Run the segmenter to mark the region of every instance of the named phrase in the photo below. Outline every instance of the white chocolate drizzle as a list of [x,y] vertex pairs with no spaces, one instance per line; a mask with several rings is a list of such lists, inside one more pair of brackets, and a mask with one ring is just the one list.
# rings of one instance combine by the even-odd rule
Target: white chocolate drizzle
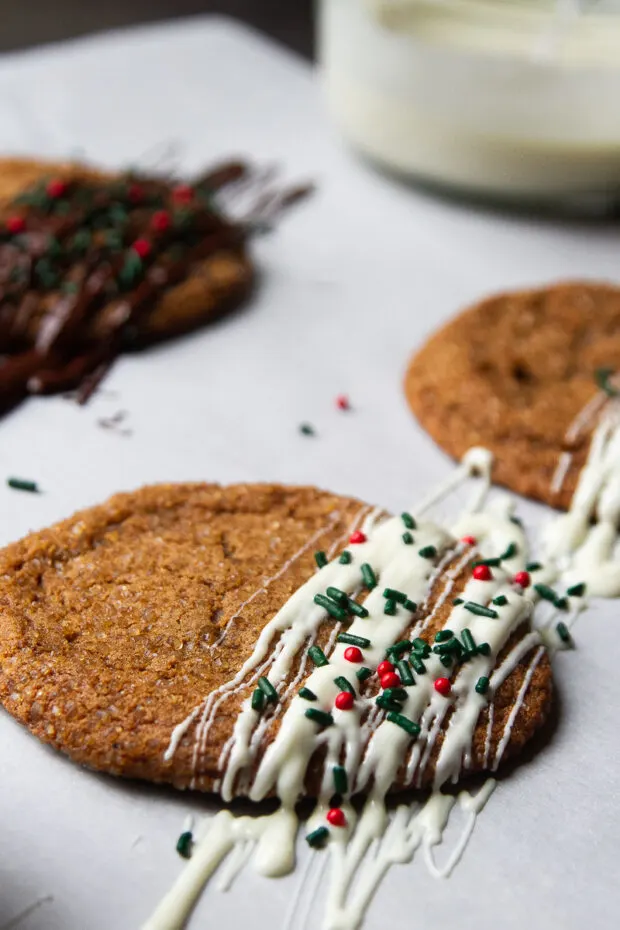
[[615,558],[620,520],[620,401],[610,399],[592,436],[587,462],[583,468],[568,512],[554,520],[547,529],[544,536],[545,557],[556,567],[556,574],[562,574],[568,584],[584,582],[590,595],[609,597],[620,597],[620,572]]
[[[580,411],[569,426],[564,437],[564,442],[568,445],[575,443],[583,431],[591,424],[594,419],[602,410],[607,400],[607,395],[601,391],[593,396]],[[553,494],[560,493],[573,460],[573,453],[564,450],[560,455],[556,469],[552,477],[550,488]]]

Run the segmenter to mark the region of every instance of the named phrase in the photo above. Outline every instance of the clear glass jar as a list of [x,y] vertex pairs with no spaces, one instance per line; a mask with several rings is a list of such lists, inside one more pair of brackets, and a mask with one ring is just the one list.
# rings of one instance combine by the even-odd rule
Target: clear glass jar
[[620,0],[369,0],[321,0],[319,16],[319,57],[330,110],[345,136],[360,150],[383,165],[407,175],[477,195],[550,203],[571,200],[603,205],[620,199]]

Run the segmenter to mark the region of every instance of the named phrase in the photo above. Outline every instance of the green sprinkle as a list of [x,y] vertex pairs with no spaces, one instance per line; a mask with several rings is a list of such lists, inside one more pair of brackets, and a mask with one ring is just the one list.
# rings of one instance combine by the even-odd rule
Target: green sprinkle
[[604,391],[609,397],[613,397],[620,396],[620,391],[610,383],[610,379],[614,374],[615,372],[613,368],[605,367],[604,368],[600,368],[595,371],[595,380],[600,389]]
[[413,613],[417,610],[417,604],[409,599],[405,599],[403,606],[408,610]]
[[35,273],[43,285],[43,286],[47,287],[49,282],[53,283],[57,280],[57,276],[53,270],[51,263],[48,258],[41,258],[35,263],[34,268]]
[[266,697],[264,692],[259,688],[253,691],[251,699],[251,705],[252,709],[259,712],[263,710],[266,701]]
[[334,679],[334,683],[339,687],[341,691],[345,691],[355,696],[356,692],[352,684],[348,680],[345,676],[339,676]]
[[408,512],[404,512],[401,514],[401,518],[405,526],[408,530],[416,529],[416,522],[412,516]]
[[127,210],[120,204],[115,203],[110,206],[108,213],[111,222],[116,225],[124,225],[128,219]]
[[491,649],[489,643],[483,642],[476,647],[479,654],[486,656],[490,655]]
[[193,839],[192,831],[185,831],[179,837],[176,846],[176,850],[182,858],[189,859],[192,853]]
[[429,643],[423,639],[418,637],[413,640],[412,645],[413,649],[418,653],[421,654],[422,658],[426,658],[430,654],[431,650]]
[[71,210],[71,205],[66,201],[57,201],[53,206],[53,213],[57,215],[65,216],[69,214]]
[[383,597],[401,604],[405,604],[407,600],[406,594],[395,589],[385,588],[383,592]]
[[442,629],[436,633],[434,638],[435,642],[440,643],[445,642],[452,639],[454,635],[452,631],[448,629]]
[[346,769],[340,765],[335,765],[332,770],[333,776],[334,787],[337,794],[344,795],[348,792],[348,777]]
[[277,703],[279,699],[277,691],[267,677],[262,676],[258,678],[258,686],[265,695],[266,700],[271,703]]
[[309,708],[305,710],[305,716],[322,727],[326,727],[331,726],[334,722],[332,715],[330,713],[314,708]]
[[441,643],[433,647],[433,652],[436,654],[443,655],[452,654],[459,659],[463,651],[463,647],[458,639],[454,638],[446,642]]
[[396,603],[392,600],[385,600],[384,610],[384,614],[389,615],[395,615],[396,613],[397,607]]
[[464,608],[476,615],[492,618],[496,618],[499,616],[497,611],[474,602],[468,601],[464,604]]
[[388,712],[399,712],[402,708],[401,703],[391,700],[385,696],[385,693],[381,693],[376,699],[375,703],[382,709]]
[[332,586],[328,586],[326,592],[328,597],[342,607],[346,607],[348,604],[348,598],[347,594],[340,589]]
[[339,643],[357,646],[360,648],[369,648],[371,644],[370,640],[366,638],[347,633],[342,633],[338,635],[337,640]]
[[61,288],[62,292],[69,294],[74,294],[78,292],[78,286],[76,282],[68,280],[62,283]]
[[307,653],[309,657],[315,665],[315,666],[320,667],[324,666],[328,664],[328,660],[323,651],[319,646],[314,645],[309,648]]
[[350,564],[352,558],[351,554],[348,550],[344,550],[341,554],[338,561],[342,564]]
[[466,651],[470,653],[475,654],[476,646],[474,638],[469,628],[462,629],[461,637],[463,645]]
[[306,836],[307,843],[313,848],[322,848],[327,840],[329,835],[329,831],[325,826],[321,826]]
[[389,656],[394,657],[400,657],[402,654],[411,650],[411,643],[407,640],[402,640],[398,642],[387,648],[386,652]]
[[464,603],[464,599],[459,597],[457,597],[453,599],[452,603],[454,606],[458,606]]
[[424,674],[426,671],[426,667],[419,655],[413,653],[410,657],[410,661],[413,668],[416,673],[420,674]]
[[437,551],[435,546],[430,545],[424,547],[420,549],[418,553],[422,558],[426,558],[428,559],[433,558],[437,555]]
[[446,668],[450,668],[452,664],[453,659],[451,655],[448,654],[444,654],[439,657],[441,662]]
[[514,557],[518,552],[518,548],[515,542],[511,542],[508,546],[504,553],[499,556],[500,560],[506,560]]
[[125,257],[123,265],[118,274],[118,279],[121,286],[128,288],[132,286],[141,274],[143,265],[141,259],[134,250],[130,250]]
[[70,243],[70,247],[73,251],[80,252],[85,252],[90,246],[92,239],[92,235],[87,229],[77,230]]
[[346,611],[324,595],[318,594],[314,596],[314,603],[323,608],[335,619],[342,620],[346,619]]
[[493,599],[492,603],[495,605],[499,606],[503,606],[507,604],[508,603],[507,598],[503,595],[498,595],[497,597]]
[[27,191],[15,198],[15,204],[30,206],[37,208],[42,208],[47,206],[49,199],[43,187],[38,186],[31,190]]
[[570,632],[567,626],[564,622],[560,621],[556,626],[556,631],[558,636],[562,642],[567,643],[571,642],[571,637]]
[[367,680],[372,674],[372,669],[363,666],[356,671],[356,676],[360,682]]
[[558,595],[552,588],[547,585],[540,583],[534,584],[534,588],[542,599],[555,603]]
[[421,729],[420,725],[410,720],[402,714],[395,712],[389,712],[387,715],[387,720],[395,724],[407,732],[411,737],[417,737],[420,733]]
[[534,572],[539,570],[543,567],[541,563],[534,561],[526,563],[526,570],[529,572]]
[[314,428],[308,423],[302,423],[299,427],[299,432],[304,435],[309,436],[314,436],[315,432]]
[[347,608],[350,612],[359,617],[362,618],[368,617],[369,613],[367,609],[363,605],[359,604],[352,598],[347,598]]
[[407,699],[407,693],[404,688],[396,687],[388,688],[383,691],[383,695],[389,700],[401,703]]
[[489,678],[485,676],[481,676],[477,681],[475,687],[475,691],[479,694],[483,695],[487,692],[489,685]]
[[520,527],[522,527],[523,524],[521,519],[516,516],[513,515],[509,517],[509,518],[512,523]]
[[534,584],[534,589],[542,599],[549,601],[555,606],[560,609],[566,609],[568,605],[566,598],[559,596],[550,586],[540,583]]
[[414,540],[413,536],[410,532],[406,531],[406,532],[402,534],[402,539],[405,544],[409,545],[413,544]]
[[377,586],[377,580],[375,574],[371,566],[367,563],[363,563],[361,566],[361,572],[363,580],[367,588],[371,590]]
[[173,216],[173,222],[175,227],[182,230],[187,230],[193,225],[194,217],[195,216],[192,210],[185,208],[175,209]]
[[317,695],[310,689],[306,687],[302,687],[298,693],[300,697],[306,700],[311,701],[317,701]]
[[48,240],[47,249],[47,255],[54,259],[58,258],[62,253],[62,246],[58,239],[54,236],[50,236]]
[[501,557],[493,557],[491,558],[477,560],[472,563],[473,568],[480,566],[495,567],[499,567],[501,563]]
[[122,235],[115,231],[110,231],[105,234],[104,240],[107,247],[112,250],[118,251],[122,250],[123,246],[123,240]]
[[585,593],[586,587],[585,583],[578,583],[568,588],[566,594],[572,597],[582,597]]
[[318,551],[314,553],[314,558],[317,565],[319,569],[323,567],[328,564],[328,560],[326,555],[324,551]]
[[39,489],[37,483],[33,481],[12,477],[7,478],[7,485],[13,489],[33,493],[39,493]]
[[396,667],[402,682],[403,686],[411,686],[415,684],[415,680],[411,668],[409,661],[402,659],[396,662]]

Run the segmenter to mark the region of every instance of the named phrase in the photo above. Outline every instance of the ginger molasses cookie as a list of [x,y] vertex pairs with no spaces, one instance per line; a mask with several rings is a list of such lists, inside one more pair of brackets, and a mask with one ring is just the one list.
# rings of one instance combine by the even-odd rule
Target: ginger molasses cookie
[[518,572],[526,558],[521,529],[507,518],[476,516],[477,538],[456,539],[443,528],[405,513],[395,518],[356,500],[313,489],[267,485],[192,485],[160,485],[121,495],[8,547],[0,555],[0,699],[7,710],[40,738],[86,766],[114,774],[216,792],[224,798],[277,796],[290,807],[299,796],[371,790],[382,794],[407,786],[439,786],[467,772],[496,769],[502,760],[518,752],[546,719],[552,696],[551,668],[545,646],[531,626],[531,589]]
[[613,372],[620,370],[620,289],[606,284],[575,282],[490,297],[464,311],[440,330],[412,358],[405,379],[405,393],[416,418],[442,448],[458,459],[473,445],[488,447],[495,457],[494,480],[518,492],[563,509],[568,509],[590,448],[592,434],[617,390],[613,385]]
[[175,179],[134,174],[109,175],[84,166],[7,159],[0,162],[0,338],[4,360],[0,370],[0,408],[10,406],[29,393],[52,393],[76,388],[84,401],[118,354],[194,329],[237,305],[249,293],[254,271],[246,250],[247,228],[228,220],[216,207],[214,197],[221,186],[239,178],[246,169],[233,164],[188,182]]

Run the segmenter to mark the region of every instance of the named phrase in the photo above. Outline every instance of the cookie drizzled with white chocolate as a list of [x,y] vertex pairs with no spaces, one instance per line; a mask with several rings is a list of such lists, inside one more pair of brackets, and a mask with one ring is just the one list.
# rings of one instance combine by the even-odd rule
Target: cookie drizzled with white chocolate
[[[221,752],[219,791],[226,800],[242,793],[257,801],[274,793],[281,801],[280,810],[269,816],[233,818],[227,810],[218,814],[178,883],[145,927],[151,930],[180,927],[199,887],[238,842],[256,843],[257,869],[272,876],[292,869],[298,822],[293,809],[300,796],[315,791],[319,803],[305,830],[310,846],[327,846],[332,857],[325,927],[356,928],[384,872],[394,862],[408,861],[422,844],[433,869],[432,848],[440,840],[456,797],[440,790],[469,771],[496,769],[509,752],[520,748],[543,721],[550,703],[551,680],[545,644],[529,622],[538,593],[531,587],[524,534],[507,509],[467,513],[454,534],[408,513],[392,518],[374,510],[350,536],[348,547],[332,558],[316,553],[318,571],[297,591],[263,629],[253,651],[236,676],[202,702],[172,735],[168,758],[194,726],[194,760],[198,772],[213,723],[228,702],[247,692],[230,738]],[[431,798],[420,808],[403,807],[389,825],[385,795],[403,786],[432,786]],[[474,797],[462,792],[458,802],[470,817],[468,832],[494,786],[492,780]],[[369,848],[380,841],[368,883],[361,890],[354,888],[355,878]],[[350,798],[362,791],[368,798],[359,815]],[[317,643],[328,617],[334,626],[321,648]],[[449,872],[461,853],[457,851],[443,871]],[[475,466],[474,458],[463,467],[466,474]]]

